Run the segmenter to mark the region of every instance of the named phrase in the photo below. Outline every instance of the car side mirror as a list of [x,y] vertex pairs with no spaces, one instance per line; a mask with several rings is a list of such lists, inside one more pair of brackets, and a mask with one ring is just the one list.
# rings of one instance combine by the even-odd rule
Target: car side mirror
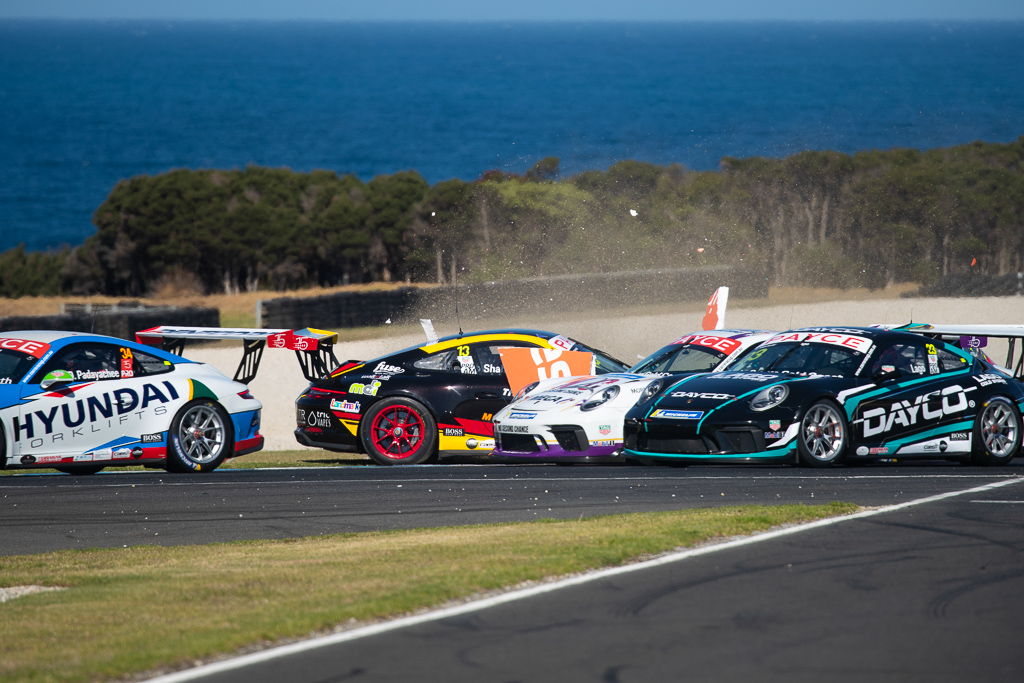
[[888,365],[884,365],[876,371],[875,371],[872,377],[876,382],[882,382],[897,379],[903,374],[899,369],[894,366]]
[[69,370],[54,370],[46,374],[40,383],[41,389],[46,390],[56,386],[61,386],[75,381],[74,374]]

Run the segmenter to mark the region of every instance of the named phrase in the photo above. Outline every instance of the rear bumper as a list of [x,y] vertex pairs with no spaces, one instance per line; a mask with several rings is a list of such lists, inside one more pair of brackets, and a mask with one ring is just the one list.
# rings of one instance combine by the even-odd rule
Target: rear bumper
[[294,432],[295,437],[298,443],[305,446],[320,448],[327,450],[342,452],[361,452],[358,444],[354,442],[343,442],[329,441],[313,438],[301,428],[297,428]]

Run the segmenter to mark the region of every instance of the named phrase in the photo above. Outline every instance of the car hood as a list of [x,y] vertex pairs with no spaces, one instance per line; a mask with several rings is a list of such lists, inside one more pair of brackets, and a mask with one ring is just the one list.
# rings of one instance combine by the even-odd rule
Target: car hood
[[769,386],[781,384],[833,382],[838,378],[825,376],[815,376],[807,377],[776,373],[721,372],[723,373],[709,373],[686,377],[666,386],[661,395],[650,404],[647,408],[689,410],[696,409],[704,410],[751,397],[759,391]]
[[594,412],[602,412],[606,409],[615,409],[621,413],[636,403],[645,387],[661,376],[652,374],[618,373],[544,380],[527,396],[511,403],[494,416],[496,420],[511,418],[513,411],[528,411],[535,414],[544,413],[561,413],[574,410],[578,411],[581,404],[596,394],[612,386],[619,386],[619,394]]

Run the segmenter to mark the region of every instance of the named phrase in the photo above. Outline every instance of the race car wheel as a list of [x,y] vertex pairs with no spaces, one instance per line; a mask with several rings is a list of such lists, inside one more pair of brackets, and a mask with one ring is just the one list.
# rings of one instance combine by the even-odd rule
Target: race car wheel
[[436,423],[430,412],[423,404],[411,399],[396,397],[386,399],[374,404],[366,414],[360,424],[360,437],[367,454],[377,463],[383,465],[409,465],[427,462],[437,454],[437,430]]
[[70,475],[79,476],[90,475],[95,474],[104,469],[105,465],[70,465],[66,466],[60,466],[53,468],[59,471]]
[[825,467],[839,464],[845,455],[849,441],[846,421],[839,407],[831,401],[819,401],[811,406],[806,412],[801,422],[798,440],[798,455],[800,464],[813,467]]
[[1021,416],[1013,403],[1002,397],[994,397],[985,404],[975,421],[973,439],[972,463],[982,465],[1000,465],[1007,464],[1020,451],[1022,434]]
[[189,472],[212,471],[221,464],[231,451],[233,442],[233,429],[230,420],[222,407],[214,401],[201,399],[186,404],[177,414],[170,425],[167,449],[166,468],[168,472]]

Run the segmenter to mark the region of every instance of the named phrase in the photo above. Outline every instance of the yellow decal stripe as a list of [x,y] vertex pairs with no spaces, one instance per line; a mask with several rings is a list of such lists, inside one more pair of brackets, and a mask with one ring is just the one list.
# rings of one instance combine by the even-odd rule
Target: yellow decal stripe
[[359,369],[365,366],[365,364],[360,364],[353,367],[344,370],[340,372],[335,371],[336,375],[333,371],[330,376],[334,377],[335,376],[339,376]]
[[462,450],[467,451],[485,453],[491,451],[492,447],[483,447],[479,445],[474,448],[469,448],[466,443],[467,439],[475,439],[478,443],[485,442],[493,442],[494,437],[490,436],[467,434],[463,436],[445,436],[442,429],[438,429],[438,449],[444,451]]
[[483,334],[468,336],[427,345],[419,347],[428,354],[466,344],[481,342],[500,342],[521,341],[533,343],[544,348],[555,348],[547,339],[535,335],[519,334]]

